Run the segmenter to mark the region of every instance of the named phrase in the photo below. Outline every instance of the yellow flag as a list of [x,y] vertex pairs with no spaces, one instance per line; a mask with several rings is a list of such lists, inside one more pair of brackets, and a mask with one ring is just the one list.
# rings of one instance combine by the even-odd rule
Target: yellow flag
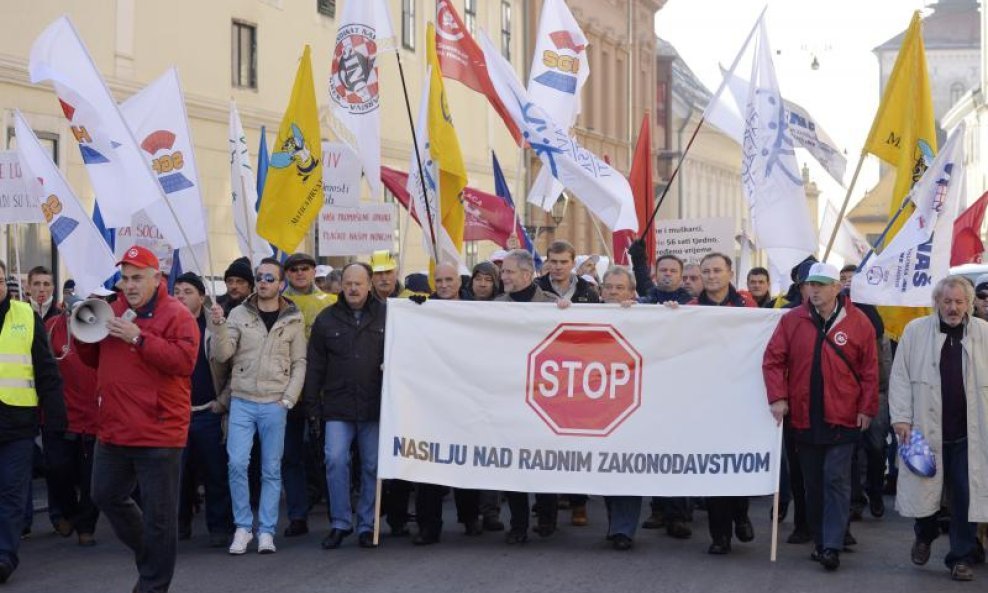
[[309,48],[306,44],[297,72],[289,103],[279,129],[268,171],[257,223],[258,234],[283,251],[291,254],[302,241],[323,205],[321,140]]
[[[937,151],[936,128],[919,11],[914,13],[887,84],[875,119],[864,148],[895,168],[895,181],[889,213],[890,218],[895,215],[909,191],[933,160]],[[908,321],[930,313],[928,308],[879,307],[887,335],[897,340]],[[885,240],[886,246],[913,212],[913,206],[909,205],[890,228]]]
[[448,106],[436,49],[434,25],[429,22],[426,33],[428,63],[432,66],[429,98],[428,119],[430,154],[438,164],[440,180],[440,213],[441,223],[458,251],[462,249],[465,221],[465,212],[461,195],[464,188],[467,184],[467,175],[460,147]]

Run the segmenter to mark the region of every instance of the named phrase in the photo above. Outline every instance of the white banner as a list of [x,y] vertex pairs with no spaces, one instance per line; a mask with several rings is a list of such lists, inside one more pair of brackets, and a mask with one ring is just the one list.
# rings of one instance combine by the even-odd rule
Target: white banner
[[964,150],[963,145],[965,126],[962,122],[952,133],[936,158],[907,196],[915,206],[915,210],[884,250],[864,263],[863,273],[856,274],[851,282],[855,302],[892,306],[922,307],[931,305],[933,286],[949,273],[954,221],[964,198]]
[[735,250],[735,219],[724,217],[711,218],[655,220],[656,244],[658,254],[674,254],[685,262],[699,262],[707,253],[718,252],[733,257]]
[[0,224],[21,223],[43,223],[45,220],[37,198],[29,194],[28,189],[23,179],[22,170],[15,150],[0,151]]
[[325,205],[320,212],[318,227],[319,235],[319,257],[366,255],[378,250],[394,250],[394,231],[396,223],[394,204],[363,204],[356,208],[344,208]]
[[[131,225],[115,228],[114,256],[118,260],[122,259],[126,253],[132,246],[137,245],[147,248],[154,253],[159,260],[161,272],[170,273],[172,266],[174,247],[164,235],[162,230],[156,222],[144,211],[140,211],[132,217]],[[192,261],[184,262],[183,268],[187,271],[192,267]]]
[[359,207],[360,202],[360,189],[361,167],[358,157],[346,143],[322,141],[324,206],[331,206],[353,208]]
[[780,433],[769,411],[761,369],[764,349],[781,315],[777,310],[691,307],[674,310],[661,307],[589,305],[561,310],[551,305],[430,301],[422,305],[395,299],[389,300],[378,464],[379,476],[468,488],[534,492],[577,492],[606,495],[765,495],[778,487]]

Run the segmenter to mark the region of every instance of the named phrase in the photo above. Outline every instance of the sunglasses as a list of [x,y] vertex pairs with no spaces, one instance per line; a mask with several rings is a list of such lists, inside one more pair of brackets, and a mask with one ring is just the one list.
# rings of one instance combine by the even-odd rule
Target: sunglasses
[[274,283],[278,281],[278,280],[273,274],[269,273],[259,273],[255,275],[255,281],[258,282]]
[[988,299],[988,293],[979,293],[975,296],[979,299],[983,300]]

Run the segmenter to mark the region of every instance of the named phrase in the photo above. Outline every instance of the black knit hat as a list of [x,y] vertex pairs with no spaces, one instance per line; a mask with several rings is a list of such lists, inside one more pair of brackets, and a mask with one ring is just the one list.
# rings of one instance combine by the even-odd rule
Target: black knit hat
[[253,289],[254,285],[254,276],[252,267],[250,261],[247,257],[240,257],[232,262],[226,270],[224,274],[224,281],[231,277],[244,279]]
[[196,274],[192,272],[185,272],[176,278],[174,284],[185,283],[191,285],[196,288],[200,295],[205,295],[205,286],[201,278]]

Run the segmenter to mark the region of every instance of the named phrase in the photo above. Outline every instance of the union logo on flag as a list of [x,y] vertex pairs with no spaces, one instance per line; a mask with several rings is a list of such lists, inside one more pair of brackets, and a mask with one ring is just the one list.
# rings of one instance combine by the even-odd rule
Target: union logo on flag
[[331,70],[330,95],[339,106],[354,114],[368,113],[377,109],[379,101],[379,86],[376,65],[377,49],[375,29],[364,25],[355,24],[340,28],[338,35]]

